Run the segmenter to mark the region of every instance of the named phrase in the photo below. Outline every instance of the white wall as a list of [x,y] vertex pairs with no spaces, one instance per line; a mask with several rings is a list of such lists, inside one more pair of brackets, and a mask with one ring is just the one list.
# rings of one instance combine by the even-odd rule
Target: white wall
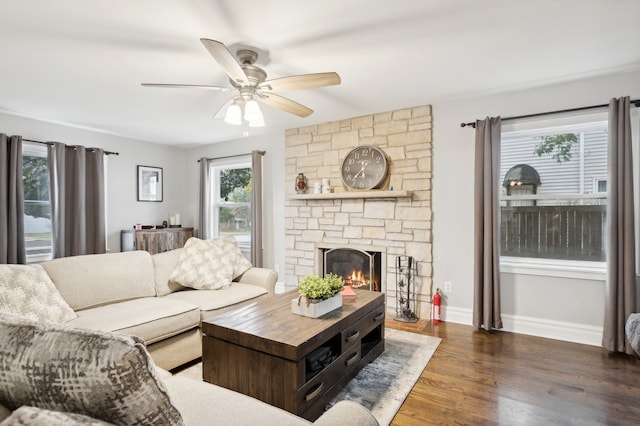
[[[254,150],[261,150],[266,151],[263,161],[263,217],[264,267],[284,269],[284,210],[285,200],[284,175],[285,171],[284,156],[284,133],[273,136],[259,136],[208,145],[189,150],[186,157],[186,191],[185,209],[187,220],[191,223],[197,223],[198,212],[199,165],[196,161],[202,157],[211,158],[245,154],[249,153]],[[280,272],[281,278],[284,273]]]
[[[134,140],[108,134],[22,117],[0,113],[0,133],[11,135],[19,135],[26,139],[42,141],[56,141],[68,144],[102,148],[106,150],[118,152],[120,155],[109,155],[107,162],[107,215],[108,251],[120,251],[120,230],[129,229],[136,223],[152,225],[161,224],[163,220],[167,220],[170,212],[183,211],[186,197],[185,184],[185,150],[173,147]],[[137,179],[136,165],[163,167],[164,188],[163,202],[138,202],[136,189]],[[184,222],[183,226],[193,226],[193,222]]]
[[[434,286],[444,288],[444,281],[451,281],[453,291],[445,295],[444,320],[470,324],[473,301],[473,204],[474,132],[473,128],[461,128],[460,123],[492,116],[506,117],[592,105],[607,104],[611,98],[629,95],[633,99],[640,98],[640,72],[626,73],[521,91],[433,104],[433,256]],[[604,311],[604,281],[514,274],[502,272],[502,310],[506,330],[516,331],[599,345]]]

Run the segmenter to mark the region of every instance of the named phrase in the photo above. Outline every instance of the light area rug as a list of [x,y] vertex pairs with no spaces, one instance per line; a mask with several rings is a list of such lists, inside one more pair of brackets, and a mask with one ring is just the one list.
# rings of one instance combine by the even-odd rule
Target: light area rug
[[329,406],[341,400],[352,400],[368,408],[381,425],[389,425],[420,376],[438,347],[441,339],[414,333],[385,328],[385,351],[372,362],[365,366],[330,403]]
[[[389,425],[420,376],[438,347],[441,339],[429,336],[387,328],[385,328],[385,350],[381,355],[362,369],[328,405],[328,407],[341,400],[352,400],[368,408],[381,425]],[[198,363],[176,374],[196,379],[202,380],[202,363]]]

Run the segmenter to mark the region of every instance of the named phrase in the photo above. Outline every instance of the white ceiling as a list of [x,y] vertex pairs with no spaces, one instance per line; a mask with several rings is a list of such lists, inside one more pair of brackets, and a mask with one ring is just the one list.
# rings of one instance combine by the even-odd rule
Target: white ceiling
[[321,0],[315,1],[261,0],[0,0],[0,111],[88,128],[142,140],[185,147],[240,138],[243,130],[212,117],[230,94],[199,90],[144,88],[140,82],[227,85],[228,79],[198,39],[209,38],[223,42],[230,48],[247,43],[268,53],[258,60],[270,79],[290,75],[330,71],[339,72],[343,83],[338,86],[280,93],[316,111],[304,119],[264,106],[266,128],[250,130],[252,135],[298,127],[396,109],[463,98],[611,73],[640,70],[640,0]]

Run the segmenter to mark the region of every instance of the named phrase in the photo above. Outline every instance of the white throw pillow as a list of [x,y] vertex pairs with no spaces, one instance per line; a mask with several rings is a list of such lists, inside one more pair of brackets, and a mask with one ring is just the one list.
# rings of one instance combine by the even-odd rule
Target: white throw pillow
[[77,318],[76,314],[62,297],[44,269],[39,265],[10,265],[2,264],[0,268],[0,313],[18,316],[34,320],[42,320],[56,322],[65,322]]
[[227,244],[227,247],[230,252],[235,253],[236,257],[233,275],[232,280],[238,277],[251,268],[253,266],[249,260],[248,261],[240,249],[234,236],[229,236],[225,237],[223,241]]
[[183,286],[198,289],[216,290],[231,285],[237,258],[237,254],[231,250],[229,242],[222,239],[203,240],[193,237],[186,242],[175,267],[170,276],[170,280],[178,283]]

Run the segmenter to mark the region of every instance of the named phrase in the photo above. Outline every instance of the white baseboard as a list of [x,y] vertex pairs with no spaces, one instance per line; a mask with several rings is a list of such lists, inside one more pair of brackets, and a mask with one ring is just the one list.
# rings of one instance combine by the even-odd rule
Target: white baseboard
[[[503,327],[503,331],[511,332],[565,341],[596,346],[601,346],[602,334],[602,327],[544,319],[516,315],[502,314]],[[449,307],[445,306],[443,309],[443,321],[447,321],[461,324],[472,325],[472,310],[465,308]]]

